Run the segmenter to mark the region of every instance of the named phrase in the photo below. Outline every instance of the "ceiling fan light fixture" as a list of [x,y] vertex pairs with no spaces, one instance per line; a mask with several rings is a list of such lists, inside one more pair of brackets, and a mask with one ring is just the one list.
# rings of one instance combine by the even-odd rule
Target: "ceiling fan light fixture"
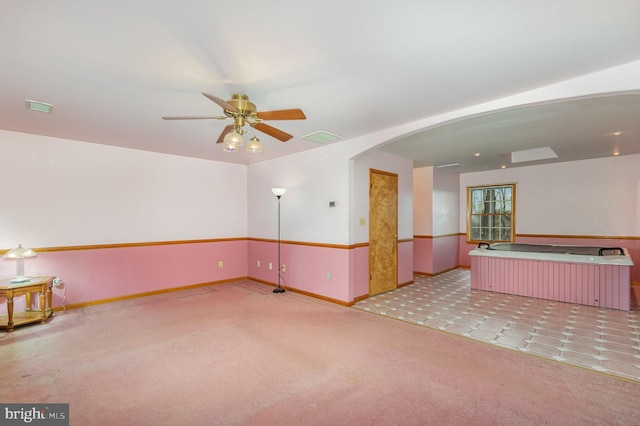
[[244,140],[242,136],[242,129],[234,129],[224,136],[223,143],[224,147],[237,146],[238,148],[244,144]]
[[222,149],[225,152],[238,152],[240,148],[239,147],[238,145],[232,144],[226,145],[228,144],[223,144]]
[[246,150],[252,153],[262,153],[263,151],[263,146],[262,144],[256,136],[253,136],[250,140],[246,147]]

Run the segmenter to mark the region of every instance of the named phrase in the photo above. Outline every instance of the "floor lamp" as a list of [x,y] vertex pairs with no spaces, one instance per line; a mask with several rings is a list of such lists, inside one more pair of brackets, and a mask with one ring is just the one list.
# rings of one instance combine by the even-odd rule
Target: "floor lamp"
[[280,245],[281,241],[280,234],[280,201],[281,197],[285,194],[287,188],[272,188],[272,193],[277,197],[278,201],[278,262],[278,282],[277,287],[272,291],[275,293],[282,293],[286,291],[281,287],[280,281],[281,283],[281,273],[282,269],[281,260],[281,252]]

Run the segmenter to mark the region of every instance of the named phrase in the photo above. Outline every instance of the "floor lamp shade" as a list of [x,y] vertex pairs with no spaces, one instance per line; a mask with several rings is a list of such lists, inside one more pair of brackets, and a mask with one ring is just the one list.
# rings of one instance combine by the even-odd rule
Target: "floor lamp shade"
[[272,188],[272,193],[278,198],[282,196],[286,193],[286,188]]

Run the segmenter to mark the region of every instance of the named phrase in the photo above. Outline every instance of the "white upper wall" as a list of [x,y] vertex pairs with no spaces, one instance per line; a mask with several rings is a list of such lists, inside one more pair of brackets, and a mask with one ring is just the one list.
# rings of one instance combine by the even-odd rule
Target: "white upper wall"
[[[382,152],[373,151],[358,157],[359,153],[376,142],[361,140],[353,140],[348,143],[323,146],[316,149],[250,165],[248,176],[248,188],[249,208],[248,231],[250,237],[272,239],[277,238],[277,198],[271,194],[271,187],[284,187],[288,190],[281,200],[281,239],[297,241],[345,245],[368,241],[368,197],[369,169],[373,168],[398,174],[399,198],[399,238],[412,238],[412,161]],[[360,217],[365,219],[365,225],[360,225]],[[335,201],[335,207],[328,207],[331,201]]]
[[434,168],[433,183],[433,236],[449,235],[458,233],[458,220],[460,208],[459,199],[459,186],[460,178],[458,173],[452,172],[445,169]]
[[14,132],[0,131],[0,169],[4,178],[0,191],[3,207],[0,211],[0,248],[11,248],[21,244],[34,247],[46,247],[237,237],[247,237],[246,166],[209,161]]
[[414,205],[413,226],[413,231],[414,235],[425,236],[433,236],[433,213],[434,209],[433,194],[433,173],[434,167],[427,167],[415,168],[413,171],[413,201]]
[[438,236],[458,234],[459,202],[459,174],[432,166],[413,169],[414,183],[413,189],[414,205],[414,235],[423,236]]
[[[250,237],[272,239],[277,238],[277,199],[271,192],[272,187],[283,187],[288,190],[281,199],[281,239],[286,240],[340,244],[348,244],[349,178],[349,164],[341,144],[335,144],[250,165],[248,171],[248,232]],[[335,201],[336,207],[329,207],[329,201]]]
[[[350,221],[354,224],[352,243],[369,242],[369,198],[370,170],[373,169],[398,174],[398,239],[413,239],[413,161],[380,151],[375,151],[354,159],[354,210]],[[365,219],[364,225],[359,224],[361,219]]]
[[493,171],[468,173],[460,175],[460,207],[459,226],[460,232],[466,232],[466,187],[472,186],[507,183],[516,183],[516,234],[578,235],[583,236],[640,236],[640,154],[633,155],[515,168]]

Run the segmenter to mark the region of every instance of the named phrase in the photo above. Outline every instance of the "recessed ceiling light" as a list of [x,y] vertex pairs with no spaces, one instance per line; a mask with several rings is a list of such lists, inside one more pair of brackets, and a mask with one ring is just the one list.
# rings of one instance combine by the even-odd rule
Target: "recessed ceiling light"
[[506,169],[506,165],[502,165],[501,168],[502,169]]
[[612,133],[614,136],[618,136],[622,134],[622,132],[620,131],[616,131]]
[[474,156],[479,157],[481,155],[478,151],[477,153],[474,153]]
[[27,99],[26,101],[26,105],[27,109],[34,111],[48,113],[52,113],[52,112],[54,105],[37,101],[35,101]]
[[612,154],[615,156],[621,155],[620,154],[620,152],[616,151]]

